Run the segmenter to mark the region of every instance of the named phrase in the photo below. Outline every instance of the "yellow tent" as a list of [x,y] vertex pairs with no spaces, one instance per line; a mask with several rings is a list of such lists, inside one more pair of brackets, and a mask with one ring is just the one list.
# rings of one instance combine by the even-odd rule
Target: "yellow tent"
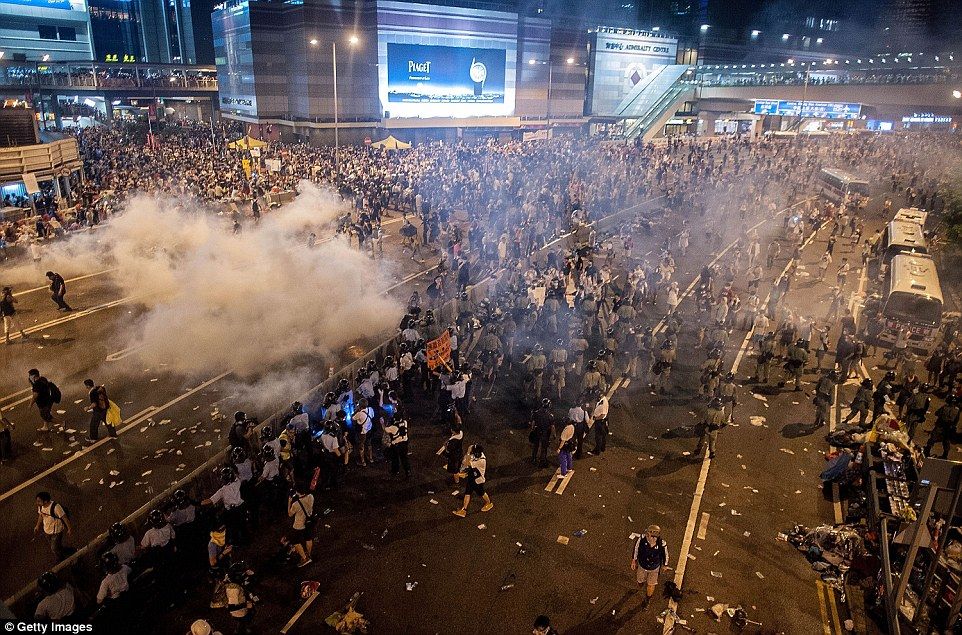
[[411,148],[411,144],[399,140],[391,134],[388,137],[380,141],[371,144],[372,147],[382,148],[390,150],[403,149],[407,149]]
[[227,146],[232,149],[249,149],[253,147],[260,148],[268,145],[267,142],[252,138],[248,136],[246,136],[238,140],[230,143]]

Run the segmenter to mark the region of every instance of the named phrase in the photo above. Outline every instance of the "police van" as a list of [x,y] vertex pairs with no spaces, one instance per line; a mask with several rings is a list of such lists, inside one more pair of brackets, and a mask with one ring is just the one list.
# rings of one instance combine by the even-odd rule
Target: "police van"
[[922,227],[918,223],[904,220],[893,220],[887,225],[879,242],[879,255],[884,264],[889,264],[895,256],[902,254],[928,254],[928,245]]
[[895,215],[893,219],[895,221],[911,222],[917,224],[924,229],[928,216],[928,212],[918,208],[901,208]]
[[934,261],[926,255],[901,253],[892,257],[883,288],[883,296],[879,313],[880,327],[878,338],[881,342],[894,343],[900,330],[904,328],[908,331],[910,348],[929,350],[934,344],[941,325],[944,303],[938,275]]

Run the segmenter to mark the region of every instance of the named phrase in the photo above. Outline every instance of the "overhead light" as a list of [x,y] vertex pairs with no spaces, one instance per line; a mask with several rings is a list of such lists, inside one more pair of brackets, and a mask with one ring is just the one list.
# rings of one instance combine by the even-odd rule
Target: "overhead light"
[[318,46],[319,42],[318,39],[314,38],[313,38],[308,42],[313,46]]
[[820,37],[816,39],[816,44],[822,44],[824,40],[822,39],[824,38]]
[[355,35],[351,35],[349,39],[349,43],[352,45],[356,45],[359,41],[359,38]]
[[529,59],[529,65],[532,65],[536,64],[536,60],[534,59]]
[[794,60],[793,58],[789,58],[787,61],[788,64],[790,65],[794,65]]
[[574,58],[570,57],[568,59],[567,57],[566,63],[570,65],[570,64],[574,64],[575,60]]
[[660,27],[658,26],[653,26],[651,30],[654,32],[658,32],[660,31]]
[[700,31],[703,33],[707,32],[709,30],[710,26],[711,25],[706,24],[702,24],[700,27]]
[[759,37],[760,33],[760,31],[758,30],[752,30],[751,32],[751,36],[752,38],[756,38]]
[[953,98],[958,99],[962,99],[962,91],[958,90],[953,90],[952,94]]
[[786,41],[789,39],[790,35],[791,34],[785,33],[782,36],[782,40],[785,41]]
[[50,55],[48,54],[44,54],[42,58],[42,61],[45,62],[49,61],[50,57]]

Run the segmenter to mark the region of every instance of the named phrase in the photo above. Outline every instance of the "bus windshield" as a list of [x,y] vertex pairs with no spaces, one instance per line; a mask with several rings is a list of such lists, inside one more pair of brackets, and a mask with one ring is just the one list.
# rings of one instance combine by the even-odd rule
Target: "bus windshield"
[[889,295],[882,314],[888,318],[900,321],[937,325],[941,322],[942,312],[942,302],[936,298],[905,292],[894,292]]

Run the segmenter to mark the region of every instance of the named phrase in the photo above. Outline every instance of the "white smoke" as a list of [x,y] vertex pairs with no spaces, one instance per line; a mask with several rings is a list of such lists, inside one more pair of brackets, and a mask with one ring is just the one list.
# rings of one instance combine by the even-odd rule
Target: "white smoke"
[[[124,212],[94,231],[49,246],[42,267],[57,269],[67,277],[115,266],[111,279],[119,289],[118,296],[133,295],[146,309],[130,323],[119,322],[116,344],[139,347],[138,356],[147,365],[162,364],[169,371],[192,375],[232,370],[244,379],[265,382],[265,392],[275,394],[282,385],[295,390],[307,382],[301,371],[305,365],[335,358],[345,346],[360,339],[381,337],[395,325],[404,308],[381,292],[391,284],[389,272],[340,238],[323,241],[332,234],[331,221],[346,210],[335,195],[306,182],[299,185],[301,195],[292,203],[264,215],[258,228],[247,222],[240,234],[232,235],[229,220],[191,200],[141,195],[132,199]],[[306,245],[309,231],[317,233],[320,242],[311,250]],[[299,375],[284,379],[285,371]]]

